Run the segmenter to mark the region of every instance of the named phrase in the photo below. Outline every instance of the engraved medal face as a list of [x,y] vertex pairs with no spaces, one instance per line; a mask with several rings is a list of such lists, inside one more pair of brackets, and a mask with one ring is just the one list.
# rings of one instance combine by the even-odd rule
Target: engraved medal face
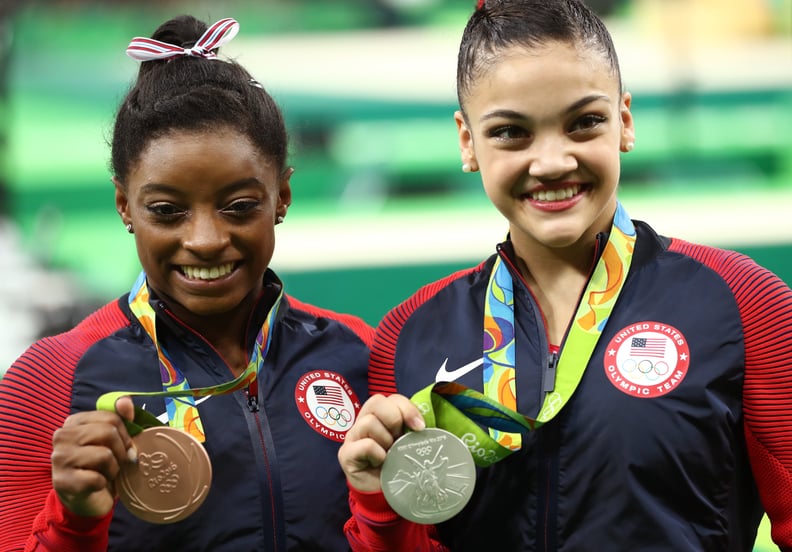
[[475,464],[471,453],[462,441],[450,432],[437,428],[427,428],[418,432],[409,432],[398,439],[389,450],[381,470],[381,486],[386,500],[397,513],[404,518],[420,524],[435,524],[449,519],[461,511],[472,496],[475,485]]
[[147,428],[132,439],[138,450],[138,464],[125,464],[118,477],[117,486],[121,501],[136,516],[151,523],[164,524],[177,522],[189,516],[202,504],[209,491],[212,475],[211,465],[208,454],[201,443],[186,432],[167,426]]

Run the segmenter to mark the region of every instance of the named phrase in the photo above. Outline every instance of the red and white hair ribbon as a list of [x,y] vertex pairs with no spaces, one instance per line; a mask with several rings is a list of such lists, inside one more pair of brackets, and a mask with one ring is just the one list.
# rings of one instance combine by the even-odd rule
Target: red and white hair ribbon
[[213,59],[217,57],[213,51],[234,38],[240,29],[237,20],[226,18],[212,24],[191,48],[186,48],[145,37],[135,37],[130,43],[126,51],[127,55],[139,61],[157,60],[185,56],[203,57],[209,59]]

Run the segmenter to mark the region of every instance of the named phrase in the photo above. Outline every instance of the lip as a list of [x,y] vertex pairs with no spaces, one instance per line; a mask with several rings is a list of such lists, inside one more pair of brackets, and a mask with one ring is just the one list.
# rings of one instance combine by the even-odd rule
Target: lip
[[[567,183],[551,186],[542,186],[534,188],[520,197],[529,203],[534,208],[541,211],[550,212],[556,212],[569,209],[579,203],[591,189],[591,184],[574,182],[576,183]],[[555,191],[564,190],[571,188],[579,188],[571,197],[563,199],[544,200],[536,199],[533,197],[537,192],[546,191]]]

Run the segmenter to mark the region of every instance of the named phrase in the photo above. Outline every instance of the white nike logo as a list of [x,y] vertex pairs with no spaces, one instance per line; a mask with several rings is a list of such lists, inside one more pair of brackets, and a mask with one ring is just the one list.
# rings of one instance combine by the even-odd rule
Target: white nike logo
[[[164,424],[169,422],[168,417],[167,411],[157,416],[157,419]],[[194,403],[196,406],[212,397],[212,395],[208,395],[200,398],[195,399]],[[142,408],[145,409],[145,403]]]
[[475,360],[468,364],[450,371],[446,369],[448,358],[446,358],[437,373],[435,378],[435,382],[452,382],[475,369],[479,366],[483,364],[483,357]]

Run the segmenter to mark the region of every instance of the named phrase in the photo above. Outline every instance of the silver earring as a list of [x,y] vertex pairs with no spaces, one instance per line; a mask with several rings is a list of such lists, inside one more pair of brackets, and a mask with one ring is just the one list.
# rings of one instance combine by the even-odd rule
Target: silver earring
[[133,227],[131,223],[127,223],[125,227],[128,233],[132,234],[133,233],[134,233]]
[[276,224],[280,224],[284,222],[285,219],[284,216],[280,215],[278,215],[276,219]]

